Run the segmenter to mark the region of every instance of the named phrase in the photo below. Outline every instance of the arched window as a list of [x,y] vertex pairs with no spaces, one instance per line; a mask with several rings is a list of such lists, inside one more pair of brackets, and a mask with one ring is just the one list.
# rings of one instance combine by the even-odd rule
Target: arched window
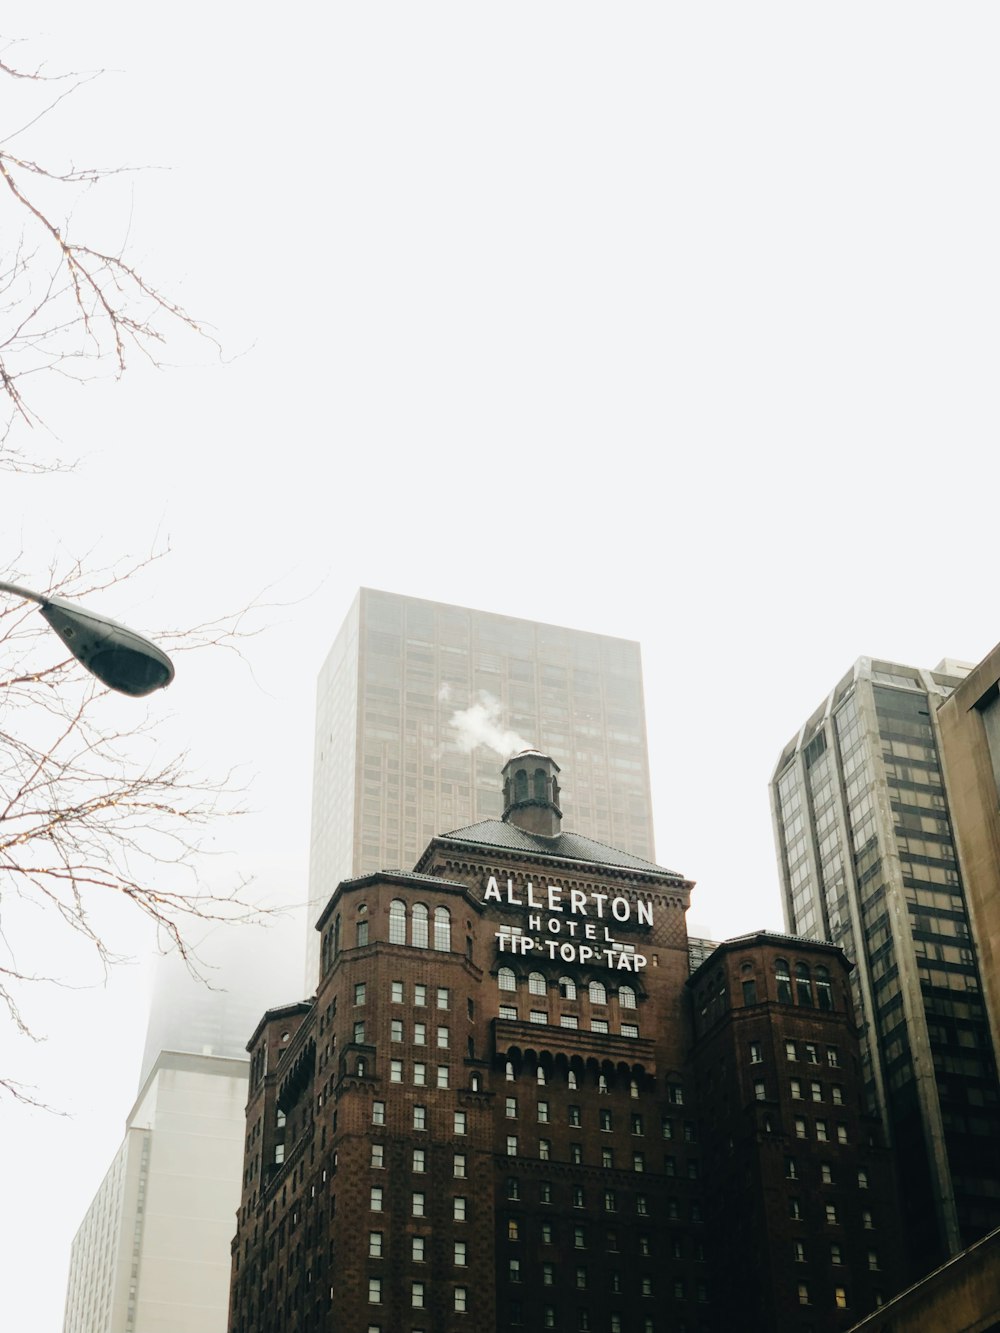
[[428,949],[428,928],[429,916],[427,906],[418,903],[413,906],[412,913],[412,937],[411,942],[414,947]]
[[822,1010],[833,1010],[833,998],[829,972],[825,966],[818,966],[815,971],[815,982],[818,1007]]
[[396,899],[391,902],[389,908],[389,943],[406,945],[406,907],[404,901]]
[[546,995],[546,984],[544,976],[539,972],[531,972],[528,979],[529,983],[529,993],[537,995]]
[[796,999],[798,1004],[803,1006],[812,1007],[813,1001],[810,970],[805,963],[800,962],[796,964]]
[[341,945],[341,916],[338,914],[335,919],[333,934],[333,953],[335,958],[339,954]]
[[603,983],[598,981],[591,981],[589,987],[589,998],[591,1003],[603,1005],[607,1003],[606,989]]
[[508,1061],[505,1064],[505,1077],[506,1081],[514,1081],[515,1077],[514,1068],[512,1062]]
[[520,801],[528,799],[528,779],[527,772],[523,769],[518,769],[515,774],[515,780],[514,784],[515,792],[515,801]]
[[779,1002],[786,1003],[792,1003],[791,979],[787,961],[781,958],[777,958],[774,965],[777,988],[777,997]]
[[478,1072],[472,1072],[470,1082],[471,1091],[476,1092],[480,1091],[481,1087],[480,1082],[480,1076]]
[[506,967],[501,967],[498,973],[498,986],[500,990],[508,991],[512,991],[516,990],[516,978],[513,969]]
[[545,801],[548,795],[547,790],[546,774],[544,770],[540,768],[535,770],[533,780],[534,793],[534,798],[540,800]]
[[634,990],[630,986],[624,985],[619,988],[618,998],[620,1007],[632,1009],[636,1008],[636,998]]
[[573,978],[565,976],[559,978],[559,986],[560,996],[564,999],[576,1000],[577,996],[576,984]]
[[434,913],[434,949],[438,951],[450,951],[451,945],[451,922],[450,913],[445,906],[437,906]]
[[576,1072],[572,1070],[568,1070],[568,1089],[574,1091],[578,1088]]

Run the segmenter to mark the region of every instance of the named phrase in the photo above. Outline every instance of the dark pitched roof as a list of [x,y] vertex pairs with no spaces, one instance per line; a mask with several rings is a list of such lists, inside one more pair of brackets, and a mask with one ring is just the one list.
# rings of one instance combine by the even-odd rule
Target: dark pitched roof
[[553,837],[531,834],[513,824],[495,819],[488,819],[440,836],[434,841],[455,842],[502,848],[580,862],[588,862],[605,866],[634,870],[677,878],[683,878],[679,873],[576,833],[562,832]]

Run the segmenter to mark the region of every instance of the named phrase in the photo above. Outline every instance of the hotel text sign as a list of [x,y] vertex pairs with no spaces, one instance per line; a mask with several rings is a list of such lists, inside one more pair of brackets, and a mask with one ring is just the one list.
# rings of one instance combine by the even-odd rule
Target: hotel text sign
[[517,882],[508,878],[503,889],[495,876],[490,876],[485,885],[484,900],[528,908],[527,930],[551,936],[537,940],[527,935],[512,935],[496,931],[499,951],[526,954],[535,951],[552,960],[603,965],[613,969],[637,971],[647,965],[646,956],[635,952],[624,952],[611,933],[615,926],[630,923],[653,925],[652,905],[645,901],[632,902],[626,898],[595,890],[563,889],[552,885],[535,887],[530,881]]

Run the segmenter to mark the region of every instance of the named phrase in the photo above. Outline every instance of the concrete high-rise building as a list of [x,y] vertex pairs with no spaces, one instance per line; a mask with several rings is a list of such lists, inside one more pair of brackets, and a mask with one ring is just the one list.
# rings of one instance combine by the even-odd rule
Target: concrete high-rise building
[[640,652],[636,642],[363,588],[357,595],[321,671],[317,692],[306,976],[312,986],[317,970],[315,920],[341,879],[389,867],[410,867],[434,834],[501,814],[497,759],[533,745],[572,761],[573,783],[565,798],[565,818],[577,831],[650,860],[655,856]]
[[961,685],[969,667],[947,661],[931,671],[861,657],[782,752],[770,786],[787,930],[796,935],[838,943],[856,966],[852,975],[856,1011],[862,1024],[863,1080],[868,1103],[879,1113],[896,1156],[911,1263],[921,1273],[1000,1223],[1000,1097],[960,848],[956,844],[946,776],[942,770],[939,706]]
[[226,1327],[229,1285],[229,1247],[235,1210],[239,1201],[249,1061],[171,1052],[160,1052],[127,1119],[124,1140],[73,1241],[63,1333],[218,1333]]

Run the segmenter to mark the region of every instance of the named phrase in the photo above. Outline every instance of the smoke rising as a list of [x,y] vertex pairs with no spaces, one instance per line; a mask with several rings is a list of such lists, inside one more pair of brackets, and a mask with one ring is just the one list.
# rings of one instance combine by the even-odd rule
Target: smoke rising
[[504,759],[522,750],[532,748],[531,744],[515,732],[503,727],[501,723],[501,702],[487,691],[479,691],[479,701],[463,710],[454,711],[450,720],[457,733],[457,744],[462,751],[468,753],[480,745],[486,746]]

